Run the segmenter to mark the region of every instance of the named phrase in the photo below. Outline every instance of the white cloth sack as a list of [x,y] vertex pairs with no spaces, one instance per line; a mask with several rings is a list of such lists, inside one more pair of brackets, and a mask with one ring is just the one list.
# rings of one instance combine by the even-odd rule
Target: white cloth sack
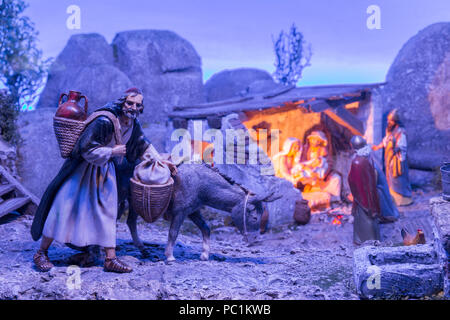
[[171,174],[170,170],[167,165],[158,159],[153,157],[150,153],[146,153],[142,156],[143,160],[140,164],[135,167],[134,174],[134,179],[142,183],[142,184],[153,185],[157,184],[158,185],[166,184],[169,181]]

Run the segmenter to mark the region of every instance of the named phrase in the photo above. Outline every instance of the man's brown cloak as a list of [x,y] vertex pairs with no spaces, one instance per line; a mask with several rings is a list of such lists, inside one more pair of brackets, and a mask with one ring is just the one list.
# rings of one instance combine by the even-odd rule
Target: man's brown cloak
[[366,156],[356,155],[353,160],[348,178],[348,182],[354,199],[352,209],[352,213],[354,217],[354,241],[357,243],[361,243],[367,240],[380,240],[378,220],[380,216],[380,204],[378,196],[376,181],[376,171],[371,159],[370,156]]

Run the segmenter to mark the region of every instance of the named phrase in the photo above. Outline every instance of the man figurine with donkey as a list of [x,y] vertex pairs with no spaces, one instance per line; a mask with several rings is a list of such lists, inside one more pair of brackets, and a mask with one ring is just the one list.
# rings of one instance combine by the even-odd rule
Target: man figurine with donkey
[[[103,247],[106,255],[104,266],[105,271],[124,273],[133,271],[130,267],[116,257],[116,221],[119,208],[129,196],[130,180],[133,170],[143,157],[158,157],[157,153],[144,134],[137,118],[144,110],[142,91],[136,88],[129,88],[115,103],[110,103],[94,112],[86,123],[73,148],[57,175],[48,186],[42,198],[34,218],[31,231],[32,237],[36,241],[42,237],[40,248],[34,256],[34,263],[39,271],[49,271],[53,266],[48,256],[48,249],[54,240],[76,248],[84,248],[95,245]],[[176,174],[176,167],[168,161],[162,160],[172,172]]]

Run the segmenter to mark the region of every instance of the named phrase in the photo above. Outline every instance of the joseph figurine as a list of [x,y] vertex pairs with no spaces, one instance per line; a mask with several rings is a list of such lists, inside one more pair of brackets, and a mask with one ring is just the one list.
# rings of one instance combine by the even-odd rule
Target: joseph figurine
[[[118,211],[118,207],[128,194],[129,182],[133,169],[140,161],[143,155],[147,153],[154,154],[155,150],[144,134],[137,118],[144,109],[142,92],[136,88],[129,88],[115,103],[110,103],[96,111],[105,111],[110,113],[119,120],[122,145],[115,145],[113,122],[107,116],[100,116],[88,125],[79,138],[70,156],[64,163],[61,169],[45,191],[35,215],[31,230],[32,237],[36,241],[42,237],[40,248],[34,256],[34,263],[39,271],[49,271],[53,266],[48,256],[48,250],[53,240],[75,247],[84,247],[96,245],[104,248],[106,256],[103,270],[121,273],[131,272],[132,268],[117,258],[115,250],[116,242],[116,222]],[[176,170],[171,163],[167,162],[171,170]]]
[[412,191],[409,179],[409,176],[407,160],[407,139],[406,134],[400,119],[398,111],[395,109],[388,114],[387,121],[386,135],[385,136],[380,144],[372,147],[374,151],[384,148],[384,156],[386,177],[389,186],[390,192],[397,206],[404,206],[412,203]]

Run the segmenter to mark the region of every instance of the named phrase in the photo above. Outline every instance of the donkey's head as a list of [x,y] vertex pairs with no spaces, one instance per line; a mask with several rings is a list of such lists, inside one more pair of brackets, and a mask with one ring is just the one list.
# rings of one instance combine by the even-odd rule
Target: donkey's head
[[[243,231],[245,227],[248,231],[254,231],[259,229],[268,221],[262,221],[263,214],[265,209],[264,203],[272,202],[281,198],[283,195],[276,195],[275,196],[273,192],[269,194],[259,195],[250,193],[236,205],[233,209],[231,213],[234,224],[242,231]],[[245,211],[245,217],[244,214],[244,209]]]

